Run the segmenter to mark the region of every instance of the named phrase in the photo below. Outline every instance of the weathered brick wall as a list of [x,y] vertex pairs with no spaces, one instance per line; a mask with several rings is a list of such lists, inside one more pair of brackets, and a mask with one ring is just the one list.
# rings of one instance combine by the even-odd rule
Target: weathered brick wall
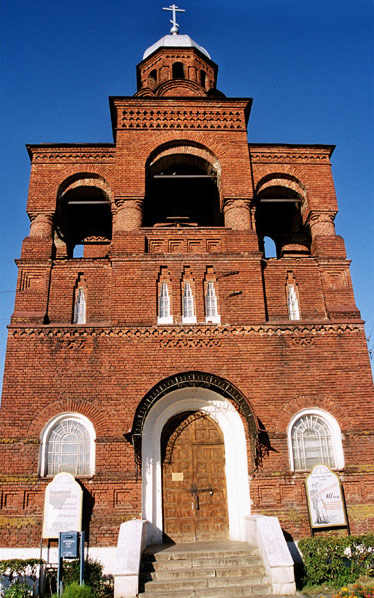
[[[201,371],[222,377],[240,390],[262,427],[267,440],[262,461],[256,469],[248,449],[252,512],[278,516],[285,531],[296,539],[309,533],[304,486],[306,472],[291,472],[286,434],[291,418],[303,408],[322,408],[335,417],[342,431],[345,466],[339,475],[344,487],[352,533],[368,532],[374,526],[374,417],[371,375],[362,320],[356,309],[343,240],[335,234],[333,223],[337,208],[329,161],[332,147],[247,144],[246,127],[250,104],[249,100],[206,97],[139,97],[110,99],[116,144],[30,146],[32,169],[27,210],[31,219],[30,235],[23,242],[15,306],[9,333],[0,424],[0,524],[3,546],[37,546],[40,540],[44,493],[48,480],[40,476],[40,441],[44,427],[54,417],[65,412],[78,412],[91,420],[96,432],[95,475],[79,479],[84,489],[85,526],[92,546],[116,545],[120,522],[141,515],[141,483],[133,449],[125,436],[132,427],[137,406],[150,389],[168,376],[187,371]],[[207,161],[215,172],[225,227],[141,228],[147,170],[160,158],[174,154],[190,154]],[[293,247],[283,259],[264,259],[256,232],[257,195],[269,184],[286,186],[300,195],[302,220],[311,237],[310,256]],[[85,246],[85,258],[69,258],[56,229],[61,198],[69,185],[97,185],[106,196],[113,216],[112,239]],[[215,281],[221,325],[205,325],[204,287],[208,276]],[[194,293],[197,324],[181,326],[182,282],[187,273]],[[168,281],[173,325],[157,326],[157,301],[160,278]],[[87,325],[72,325],[75,292],[79,280],[84,285],[87,304]],[[300,304],[301,321],[289,321],[286,286],[291,279],[296,286]],[[154,66],[154,56],[142,75]]]

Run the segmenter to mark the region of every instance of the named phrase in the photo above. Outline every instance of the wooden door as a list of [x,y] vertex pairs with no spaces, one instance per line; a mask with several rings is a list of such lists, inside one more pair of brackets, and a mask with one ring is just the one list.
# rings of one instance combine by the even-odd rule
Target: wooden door
[[226,488],[224,443],[222,433],[217,424],[207,415],[198,412],[182,414],[172,420],[165,428],[162,440],[163,466],[163,499],[164,533],[175,542],[189,542],[228,539],[228,521]]

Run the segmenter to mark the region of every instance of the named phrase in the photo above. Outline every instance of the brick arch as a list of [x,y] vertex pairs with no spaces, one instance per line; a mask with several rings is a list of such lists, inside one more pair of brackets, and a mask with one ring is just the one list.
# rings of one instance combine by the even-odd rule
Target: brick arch
[[95,172],[85,171],[80,171],[63,179],[58,186],[57,199],[59,200],[63,197],[65,193],[75,188],[82,186],[90,186],[99,188],[104,192],[110,201],[112,200],[112,192],[110,186],[105,178]]
[[247,423],[249,436],[252,446],[252,452],[255,460],[256,455],[258,432],[258,421],[253,409],[246,397],[241,393],[242,392],[227,380],[215,375],[198,371],[191,371],[187,372],[182,372],[171,376],[161,381],[152,388],[149,391],[140,402],[136,410],[131,431],[128,435],[132,442],[137,454],[141,451],[141,443],[144,425],[149,412],[158,401],[167,394],[182,388],[199,387],[210,389],[227,399],[233,404]]
[[221,171],[220,161],[212,150],[200,143],[195,141],[184,139],[179,140],[170,140],[160,145],[150,152],[148,159],[146,162],[146,168],[150,167],[157,161],[165,156],[178,154],[183,155],[194,155],[203,159],[210,163],[219,175]]
[[306,188],[304,184],[296,177],[288,173],[284,173],[272,172],[265,176],[260,179],[255,188],[256,194],[260,193],[265,189],[270,186],[284,186],[295,191],[302,197],[306,197]]
[[302,170],[294,166],[285,164],[277,164],[276,168],[272,165],[262,165],[260,166],[254,165],[253,171],[254,179],[254,186],[258,194],[262,181],[265,181],[270,178],[283,178],[285,185],[287,180],[292,180],[297,183],[305,196],[307,192],[307,188],[303,181],[305,178],[305,172]]
[[74,399],[61,399],[50,404],[38,413],[31,423],[28,434],[30,438],[36,438],[40,439],[43,431],[47,423],[53,418],[65,413],[78,413],[87,417],[91,422],[95,429],[96,437],[109,436],[109,427],[106,420],[106,414],[95,407],[90,403],[86,401]]
[[[208,153],[200,156],[207,160],[208,158],[211,162],[216,161],[221,164],[221,160],[227,153],[227,149],[223,144],[212,137],[210,132],[201,130],[192,132],[180,131],[160,131],[156,137],[149,141],[145,141],[142,145],[142,154],[146,156],[145,162],[146,166],[154,160],[158,153],[168,149],[179,147],[181,151],[190,151],[195,147],[195,151],[204,150]],[[184,146],[185,150],[181,150]],[[207,158],[205,156],[211,156]]]
[[188,96],[206,96],[206,93],[202,86],[195,82],[188,79],[173,79],[165,82],[160,85],[156,90],[155,95],[160,96],[179,95]]
[[286,433],[289,424],[291,420],[297,413],[303,409],[307,409],[320,408],[332,415],[338,422],[342,431],[349,429],[351,423],[349,415],[341,407],[338,402],[330,398],[318,395],[302,395],[287,402],[280,410],[277,415],[277,426],[280,431]]

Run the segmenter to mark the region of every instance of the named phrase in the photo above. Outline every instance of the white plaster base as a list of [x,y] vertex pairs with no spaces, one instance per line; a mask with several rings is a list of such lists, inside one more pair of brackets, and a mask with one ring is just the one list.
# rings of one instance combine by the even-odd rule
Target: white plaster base
[[132,520],[121,524],[120,528],[114,568],[114,598],[134,598],[138,595],[139,573],[140,565],[142,554],[146,546],[146,534],[147,522],[144,520]]
[[294,573],[294,563],[281,529],[278,518],[259,515],[254,515],[249,517],[245,517],[245,527],[247,532],[247,536],[246,540],[251,544],[257,546],[260,552],[266,572],[271,582],[273,590],[273,594],[292,595],[296,594],[296,587]]

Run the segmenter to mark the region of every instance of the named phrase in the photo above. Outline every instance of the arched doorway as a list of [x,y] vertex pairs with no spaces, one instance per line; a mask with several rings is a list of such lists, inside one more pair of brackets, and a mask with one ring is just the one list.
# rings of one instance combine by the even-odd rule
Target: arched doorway
[[161,438],[162,474],[163,522],[164,536],[175,542],[191,542],[195,541],[224,540],[228,538],[228,520],[225,463],[225,450],[223,434],[217,423],[205,413],[199,412],[184,412],[170,419],[164,427]]
[[[176,416],[187,413],[200,413],[208,416],[218,427],[223,437],[225,458],[224,469],[226,480],[228,524],[228,540],[244,540],[244,532],[243,517],[250,515],[250,497],[248,456],[251,464],[250,469],[254,468],[254,455],[250,446],[257,436],[257,430],[254,416],[241,393],[227,381],[218,377],[198,372],[189,372],[173,376],[161,382],[150,391],[139,405],[134,421],[131,436],[135,449],[141,448],[142,494],[142,518],[150,522],[148,538],[148,543],[162,543],[164,524],[162,479],[162,454],[161,450],[164,428]],[[247,444],[244,426],[245,420],[249,428],[249,444]]]

